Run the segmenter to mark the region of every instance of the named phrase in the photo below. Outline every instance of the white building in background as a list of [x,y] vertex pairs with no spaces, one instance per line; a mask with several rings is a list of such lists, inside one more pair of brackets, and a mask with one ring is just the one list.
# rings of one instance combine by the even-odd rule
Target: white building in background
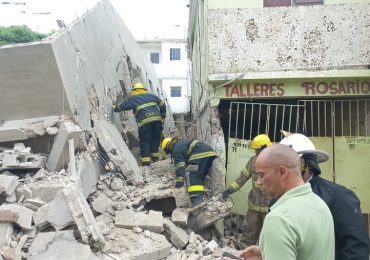
[[143,40],[137,41],[142,48],[145,55],[153,64],[156,70],[158,78],[166,94],[173,113],[187,113],[190,109],[190,99],[191,95],[190,90],[190,85],[189,66],[187,58],[186,45],[184,34],[184,28],[176,27],[177,30],[182,32],[182,37],[177,33],[173,31],[169,32],[165,35],[157,37],[154,39]]

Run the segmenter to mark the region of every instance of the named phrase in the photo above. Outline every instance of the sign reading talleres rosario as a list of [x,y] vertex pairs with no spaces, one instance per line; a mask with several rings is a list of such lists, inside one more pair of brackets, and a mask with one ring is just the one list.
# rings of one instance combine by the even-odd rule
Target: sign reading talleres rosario
[[370,78],[365,79],[346,79],[314,80],[307,79],[299,80],[288,80],[284,81],[282,80],[274,81],[270,80],[262,81],[248,81],[228,84],[221,88],[217,88],[217,93],[220,98],[260,98],[266,97],[270,98],[279,97],[289,97],[312,96],[345,96],[370,95]]

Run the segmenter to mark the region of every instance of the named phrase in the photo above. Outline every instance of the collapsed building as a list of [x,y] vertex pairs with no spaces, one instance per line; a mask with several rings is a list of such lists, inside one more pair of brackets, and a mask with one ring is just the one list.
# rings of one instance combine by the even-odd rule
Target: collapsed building
[[[227,167],[226,184],[230,184],[239,174],[242,168],[253,154],[248,148],[249,141],[259,134],[266,134],[275,142],[279,142],[283,137],[281,130],[302,133],[309,137],[317,148],[328,152],[330,157],[329,161],[320,165],[323,177],[347,187],[354,191],[361,201],[361,207],[369,230],[370,197],[367,186],[369,175],[365,174],[370,166],[367,154],[370,143],[370,75],[369,70],[370,60],[369,51],[370,47],[369,2],[361,0],[347,1],[338,0],[322,1],[301,0],[283,1],[258,0],[254,1],[201,1],[190,1],[189,11],[188,56],[192,63],[192,105],[193,127],[197,137],[213,145]],[[233,195],[235,219],[243,218],[248,206],[245,201],[252,184],[248,183],[246,187]],[[242,227],[234,227],[236,232]]]
[[171,111],[152,67],[110,3],[104,0],[63,31],[59,32],[40,42],[4,46],[0,48],[0,120],[0,259],[193,259],[220,259],[222,252],[220,246],[227,242],[211,235],[208,240],[194,232],[210,225],[218,218],[229,213],[231,205],[227,202],[207,208],[207,217],[201,219],[195,216],[192,223],[185,208],[189,205],[185,189],[174,189],[174,167],[169,159],[162,160],[145,169],[138,165],[139,145],[136,122],[133,112],[113,113],[111,105],[128,97],[132,84],[138,82],[144,83],[148,90],[167,102],[167,111],[164,133],[168,136],[176,132]]

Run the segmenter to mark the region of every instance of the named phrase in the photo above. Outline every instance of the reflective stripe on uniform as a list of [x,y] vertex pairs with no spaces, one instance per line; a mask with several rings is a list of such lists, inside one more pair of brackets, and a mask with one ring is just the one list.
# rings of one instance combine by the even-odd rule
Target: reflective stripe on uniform
[[151,153],[151,157],[159,158],[160,157],[160,153]]
[[231,188],[234,192],[240,189],[240,187],[234,180],[230,185]]
[[202,185],[192,185],[194,186],[189,186],[188,188],[188,192],[204,191],[205,189],[206,188]]
[[163,106],[165,103],[162,99],[161,102],[157,105],[159,106]]
[[249,171],[246,167],[247,166],[244,166],[241,171],[241,172],[246,178],[250,178],[251,175]]
[[154,116],[152,117],[151,117],[144,119],[139,122],[138,123],[138,127],[140,127],[148,123],[150,123],[156,121],[161,121],[161,117],[159,116]]
[[261,206],[251,202],[248,202],[248,205],[249,209],[250,209],[257,212],[263,213],[267,213],[268,211],[268,206]]
[[195,140],[190,143],[192,144],[190,144],[187,152],[188,156],[191,154],[192,150],[194,147],[199,141]]
[[149,102],[144,104],[143,104],[136,107],[134,114],[136,115],[141,109],[151,106],[155,106],[158,104],[154,102]]
[[142,157],[141,160],[141,162],[151,162],[151,157]]
[[189,161],[190,161],[203,158],[208,157],[217,156],[217,154],[215,152],[211,151],[207,152],[205,152],[201,153],[193,154],[190,156]]
[[183,182],[184,182],[184,177],[178,177],[177,176],[176,181]]
[[187,165],[183,162],[180,162],[175,165],[175,169],[182,168],[180,167],[184,167]]

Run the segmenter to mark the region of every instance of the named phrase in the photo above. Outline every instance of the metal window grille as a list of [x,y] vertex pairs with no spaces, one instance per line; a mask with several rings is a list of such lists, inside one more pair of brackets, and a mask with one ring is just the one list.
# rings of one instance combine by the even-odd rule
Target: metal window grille
[[150,53],[150,61],[154,64],[159,64],[159,53],[157,52],[153,53]]
[[181,86],[171,86],[171,97],[181,97]]
[[180,48],[170,48],[170,58],[171,62],[173,60],[179,60],[181,59],[181,55]]
[[296,6],[305,5],[321,5],[323,4],[323,0],[293,0],[293,4]]

